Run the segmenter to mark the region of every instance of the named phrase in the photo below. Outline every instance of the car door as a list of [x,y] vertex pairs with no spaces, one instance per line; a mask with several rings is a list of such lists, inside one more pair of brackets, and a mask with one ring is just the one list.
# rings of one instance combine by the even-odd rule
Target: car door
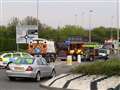
[[45,76],[45,72],[44,69],[45,69],[43,65],[41,64],[43,64],[41,60],[39,59],[41,58],[37,58],[36,63],[38,65],[34,66],[36,67],[36,74],[39,70],[41,74],[41,77],[44,77]]
[[13,53],[11,60],[13,63],[16,59],[17,60],[18,57],[21,57],[21,54],[19,53]]
[[52,69],[49,65],[45,59],[46,58],[41,58],[42,63],[42,67],[44,67],[44,70],[45,76],[49,76],[52,70]]
[[12,56],[11,53],[7,53],[7,54],[3,56],[3,64],[7,64],[9,61],[9,60],[11,57]]

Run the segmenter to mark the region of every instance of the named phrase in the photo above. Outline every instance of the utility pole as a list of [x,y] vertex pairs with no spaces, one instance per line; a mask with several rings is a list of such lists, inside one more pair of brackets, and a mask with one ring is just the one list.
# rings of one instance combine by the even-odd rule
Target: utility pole
[[39,18],[38,20],[39,12],[39,0],[37,0],[36,4],[37,14],[37,26],[39,26]]
[[89,10],[89,42],[91,42],[91,19],[93,10]]
[[119,35],[119,0],[117,0],[116,4],[117,8],[116,6],[117,11],[116,9],[117,22],[117,35],[118,47],[118,57],[119,55],[119,38],[120,40]]
[[78,15],[76,13],[75,15],[75,26],[77,26],[77,19]]
[[84,18],[85,12],[82,12],[81,15],[81,27],[84,27]]
[[112,15],[111,20],[111,29],[110,38],[113,39],[113,28],[112,30],[113,26],[113,21],[114,17]]

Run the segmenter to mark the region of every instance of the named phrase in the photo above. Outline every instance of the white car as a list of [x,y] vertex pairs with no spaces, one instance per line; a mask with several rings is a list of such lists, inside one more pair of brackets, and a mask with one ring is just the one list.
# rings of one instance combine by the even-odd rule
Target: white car
[[107,49],[99,49],[99,59],[108,59],[109,58],[109,54],[107,53]]

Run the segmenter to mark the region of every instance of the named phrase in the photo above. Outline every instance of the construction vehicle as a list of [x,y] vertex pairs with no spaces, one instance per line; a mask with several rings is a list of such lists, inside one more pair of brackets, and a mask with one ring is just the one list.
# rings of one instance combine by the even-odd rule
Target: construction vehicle
[[[69,47],[68,54],[72,55],[73,56],[73,60],[76,60],[77,59],[77,55],[81,55],[82,60],[84,61],[88,60],[89,61],[93,61],[97,59],[99,59],[100,47],[99,49],[100,45],[96,44],[92,43],[94,44],[86,42],[71,42],[70,46]],[[101,59],[103,58],[102,56]]]
[[55,61],[56,57],[56,52],[54,42],[55,41],[43,39],[41,38],[36,38],[38,39],[33,39],[33,40],[29,42],[27,52],[31,54],[31,55],[35,55],[35,48],[39,48],[40,50],[40,54],[47,59],[48,62],[53,61]]
[[71,42],[69,46],[68,47],[68,53],[66,53],[72,55],[73,59],[73,60],[77,60],[77,55],[81,55],[82,59],[84,55],[84,48],[83,47],[84,43],[82,42]]

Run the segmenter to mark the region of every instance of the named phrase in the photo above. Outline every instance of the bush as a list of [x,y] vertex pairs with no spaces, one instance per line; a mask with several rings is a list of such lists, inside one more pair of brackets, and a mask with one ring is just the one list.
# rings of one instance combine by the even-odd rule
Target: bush
[[[17,49],[16,39],[6,38],[0,38],[0,52],[12,51],[16,51]],[[22,51],[26,51],[27,47],[27,45],[25,44],[19,44],[19,50]]]
[[80,73],[90,75],[95,75],[93,74],[98,75],[120,75],[120,60],[116,59],[111,59],[113,60],[105,61],[96,61],[91,63],[83,64],[82,64],[78,66],[73,69],[72,70],[73,73]]

